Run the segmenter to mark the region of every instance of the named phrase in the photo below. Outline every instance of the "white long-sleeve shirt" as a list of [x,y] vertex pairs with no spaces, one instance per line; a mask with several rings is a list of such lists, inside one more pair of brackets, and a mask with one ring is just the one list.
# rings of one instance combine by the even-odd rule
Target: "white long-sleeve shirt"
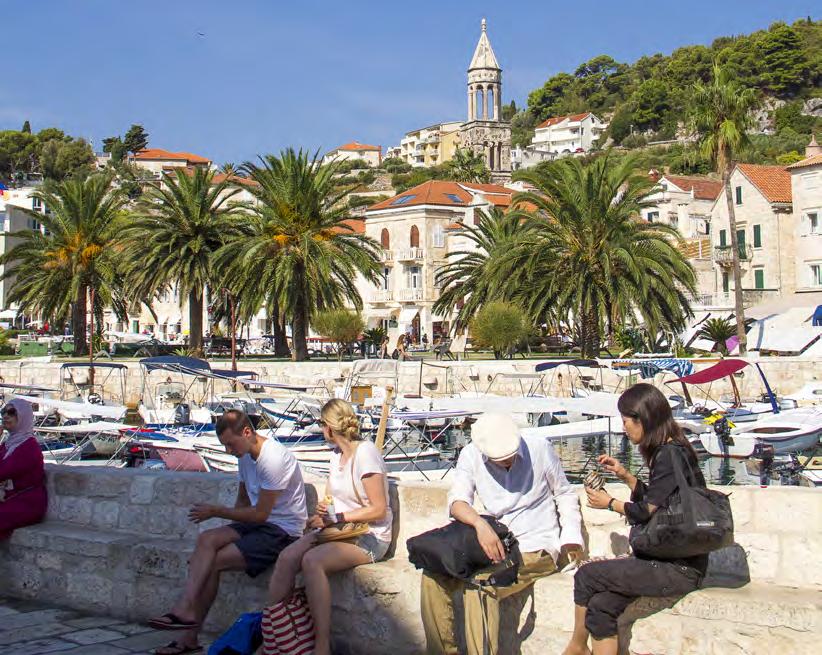
[[460,501],[473,505],[476,493],[486,512],[507,526],[518,540],[521,552],[545,550],[556,560],[563,544],[583,544],[581,529],[581,516],[578,497],[565,476],[561,463],[549,441],[540,437],[523,437],[516,458],[509,470],[487,459],[474,444],[469,444],[460,453],[448,498],[449,513],[453,502]]

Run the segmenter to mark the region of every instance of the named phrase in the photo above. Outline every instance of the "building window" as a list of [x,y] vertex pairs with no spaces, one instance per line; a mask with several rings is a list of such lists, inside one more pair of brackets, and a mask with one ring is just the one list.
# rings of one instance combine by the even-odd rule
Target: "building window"
[[761,226],[758,224],[753,226],[753,246],[756,248],[762,248],[761,233]]
[[742,230],[737,230],[737,246],[740,259],[746,259],[746,234],[744,229],[740,229]]
[[813,287],[822,287],[822,264],[810,264],[810,270],[811,276],[810,285]]
[[819,215],[817,212],[807,213],[808,234],[822,234],[822,227],[820,224]]
[[803,188],[807,190],[815,189],[819,187],[819,181],[820,177],[818,173],[813,173],[801,176],[802,184]]
[[383,249],[388,250],[390,247],[390,238],[389,231],[384,227],[381,232],[380,239],[381,245]]
[[410,234],[410,247],[415,248],[419,248],[419,231],[416,225],[411,227]]
[[413,289],[419,289],[422,287],[421,270],[420,266],[413,266],[408,268],[408,288]]
[[390,275],[391,269],[387,267],[383,267],[382,271],[381,280],[381,286],[382,290],[390,290]]
[[444,231],[441,225],[436,225],[432,233],[432,241],[433,247],[437,247],[439,248],[444,247],[445,243],[445,238]]
[[722,275],[722,289],[724,293],[728,293],[729,291],[729,273],[723,270]]
[[736,204],[741,205],[743,201],[742,198],[742,187],[738,185],[735,189]]
[[647,217],[648,222],[651,223],[658,221],[659,217],[659,212],[657,211],[650,211],[652,212],[648,212]]
[[764,289],[764,268],[758,268],[754,270],[755,289]]
[[728,244],[726,240],[727,238],[726,234],[727,234],[725,229],[721,229],[719,232],[719,243],[720,247],[724,247]]
[[36,197],[35,197],[33,198],[32,199],[32,209],[35,211],[41,211],[42,209],[42,202],[40,198]]

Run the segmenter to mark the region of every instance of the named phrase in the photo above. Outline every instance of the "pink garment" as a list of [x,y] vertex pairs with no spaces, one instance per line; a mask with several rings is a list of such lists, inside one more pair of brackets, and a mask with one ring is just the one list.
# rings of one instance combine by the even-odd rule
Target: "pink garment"
[[[47,508],[47,496],[43,455],[37,440],[31,437],[16,447],[12,453],[6,456],[6,444],[0,445],[0,486],[6,485],[5,500],[0,502],[0,539],[7,538],[15,528],[22,527],[40,522],[45,516]],[[12,484],[9,489],[8,481]]]

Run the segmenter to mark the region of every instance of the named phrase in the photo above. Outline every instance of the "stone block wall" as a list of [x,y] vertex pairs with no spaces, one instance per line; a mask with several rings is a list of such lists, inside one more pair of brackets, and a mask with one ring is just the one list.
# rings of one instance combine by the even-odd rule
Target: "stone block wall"
[[[499,373],[533,373],[537,360],[485,361],[436,362],[448,368],[421,367],[420,362],[401,362],[399,366],[399,394],[415,394],[421,390],[424,395],[439,396],[469,392],[486,392],[493,381],[491,392],[495,394],[517,396],[524,394],[519,380],[496,377]],[[351,374],[352,362],[318,361],[298,363],[242,360],[239,369],[257,371],[263,380],[294,384],[315,384],[320,380],[325,380],[330,392]],[[770,357],[759,360],[774,391],[782,396],[797,392],[808,383],[822,380],[822,361],[798,357]],[[0,382],[60,386],[60,364],[17,360],[0,361]],[[559,396],[569,396],[571,383],[567,369],[563,368],[545,376],[543,388],[536,392]],[[758,397],[764,389],[759,374],[749,366],[736,381],[743,398]],[[137,403],[141,390],[141,370],[136,360],[123,360],[126,365],[127,402]],[[625,379],[606,369],[601,369],[601,380],[604,390],[625,390]],[[719,380],[711,386],[712,398],[733,394],[728,380]],[[653,382],[667,393],[681,393],[679,386],[666,387],[661,384],[665,378],[657,376]],[[226,382],[215,382],[215,393],[230,391],[230,385]],[[109,392],[119,394],[118,381],[111,377]],[[702,398],[700,391],[691,388],[694,402]],[[694,360],[697,370],[711,365]],[[600,383],[600,372],[596,371],[596,381]],[[224,368],[225,361],[215,365]],[[575,370],[572,375],[578,387]],[[526,380],[525,389],[530,385]]]
[[[187,561],[199,532],[221,522],[214,520],[197,526],[186,521],[187,507],[196,502],[231,504],[236,496],[236,479],[227,475],[59,466],[48,466],[50,501],[47,522],[15,532],[10,541],[0,545],[0,578],[4,594],[140,621],[168,608],[174,601],[186,574]],[[752,583],[739,590],[709,589],[678,599],[635,603],[622,623],[623,636],[631,635],[632,651],[676,654],[815,653],[815,637],[822,629],[822,511],[822,495],[813,489],[729,487],[735,517],[737,542],[746,550]],[[406,538],[445,523],[447,482],[435,483],[402,483],[393,488],[399,524],[397,551],[393,560],[360,568],[333,578],[335,638],[342,652],[401,655],[419,653],[424,642],[419,613],[419,573],[407,562]],[[534,599],[535,624],[521,651],[532,655],[559,652],[570,633],[573,620],[572,577],[561,574],[537,582]],[[226,627],[239,613],[261,607],[265,602],[268,574],[252,581],[242,574],[228,574],[206,625],[214,630]],[[627,527],[615,514],[583,506],[587,548],[592,555],[613,555],[625,552]],[[502,619],[513,635],[519,618],[513,606],[507,608]],[[324,481],[308,479],[309,496],[314,500]],[[625,487],[614,485],[609,491],[626,498]]]

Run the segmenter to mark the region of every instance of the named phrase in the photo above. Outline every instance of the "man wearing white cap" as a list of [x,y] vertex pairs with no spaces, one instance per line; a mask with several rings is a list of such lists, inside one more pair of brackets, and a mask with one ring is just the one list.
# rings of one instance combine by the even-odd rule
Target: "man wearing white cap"
[[450,515],[456,520],[474,527],[480,544],[491,561],[498,562],[505,558],[504,547],[496,533],[473,507],[476,495],[487,513],[506,526],[517,539],[522,556],[518,583],[512,587],[473,589],[457,579],[423,572],[421,608],[429,655],[459,654],[454,632],[453,594],[461,591],[464,599],[466,644],[469,655],[497,655],[499,636],[499,601],[531,586],[536,579],[556,572],[561,553],[575,560],[582,551],[581,516],[577,494],[570,485],[550,442],[540,437],[520,437],[518,426],[510,415],[488,413],[481,416],[471,428],[472,442],[460,453],[448,499]]

